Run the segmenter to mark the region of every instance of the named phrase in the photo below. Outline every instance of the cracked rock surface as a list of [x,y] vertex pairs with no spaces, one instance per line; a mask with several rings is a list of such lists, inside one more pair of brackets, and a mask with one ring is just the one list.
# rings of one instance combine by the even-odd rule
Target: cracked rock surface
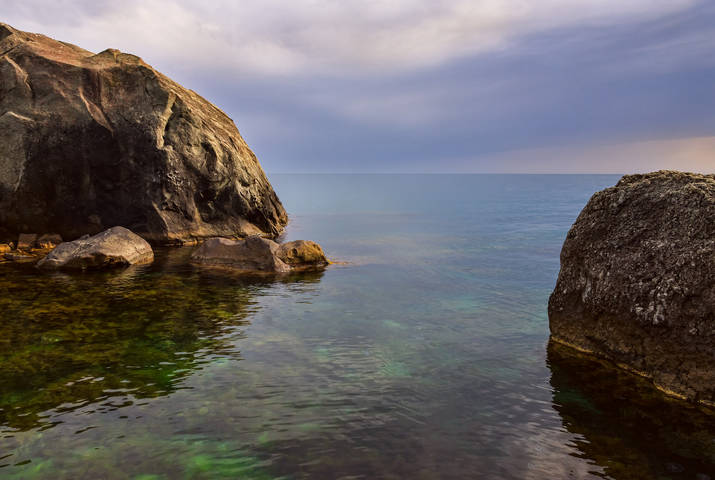
[[111,226],[122,225],[154,243],[173,243],[215,236],[278,235],[288,218],[257,160],[228,115],[203,98],[153,69],[138,57],[111,49],[95,54],[79,47],[36,34],[19,31],[0,23],[0,237],[14,238],[21,232],[55,232],[68,239],[101,231]]
[[561,254],[561,268],[556,285],[549,302],[549,319],[552,336],[555,340],[592,353],[649,378],[662,390],[701,403],[715,406],[715,176],[669,171],[660,171],[648,174],[624,176],[615,186],[596,193],[583,210],[567,235]]

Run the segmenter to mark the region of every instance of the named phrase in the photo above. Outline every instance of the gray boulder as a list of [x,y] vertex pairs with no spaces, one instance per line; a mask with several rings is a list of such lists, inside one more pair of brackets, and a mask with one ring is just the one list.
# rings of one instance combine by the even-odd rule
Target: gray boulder
[[202,243],[192,254],[191,261],[196,264],[231,267],[239,270],[281,273],[290,271],[290,267],[276,256],[279,246],[276,242],[257,236],[250,236],[244,239],[235,240],[224,238],[211,238]]
[[671,394],[705,404],[715,405],[715,265],[715,176],[666,171],[647,174],[624,176],[616,186],[596,193],[583,210],[567,235],[561,254],[561,268],[555,288],[549,300],[549,319],[552,339],[612,361],[618,365],[651,379],[658,388]]
[[153,243],[180,243],[213,236],[278,235],[288,220],[286,214],[257,159],[229,117],[201,96],[169,79],[136,56],[109,49],[98,54],[37,34],[22,32],[0,22],[0,239],[16,239],[18,233],[53,232],[67,239],[97,233],[113,225],[123,225]]
[[93,236],[86,236],[74,241],[61,243],[37,264],[38,268],[53,269],[61,268],[72,269],[93,269],[151,263],[154,257],[151,246],[142,238],[124,227],[117,226]]

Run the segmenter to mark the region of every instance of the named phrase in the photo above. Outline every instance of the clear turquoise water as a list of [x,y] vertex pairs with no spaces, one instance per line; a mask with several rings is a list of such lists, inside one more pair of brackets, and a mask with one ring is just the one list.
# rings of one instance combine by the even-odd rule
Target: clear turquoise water
[[709,413],[663,397],[643,381],[548,344],[547,300],[558,273],[560,247],[568,229],[593,192],[617,182],[617,176],[381,175],[271,175],[271,180],[292,218],[285,238],[318,240],[336,264],[321,273],[305,273],[273,281],[186,266],[189,249],[159,250],[155,264],[111,273],[41,274],[26,266],[0,264],[0,479],[127,479],[410,478],[553,479],[557,478],[692,479],[715,472],[715,421]]

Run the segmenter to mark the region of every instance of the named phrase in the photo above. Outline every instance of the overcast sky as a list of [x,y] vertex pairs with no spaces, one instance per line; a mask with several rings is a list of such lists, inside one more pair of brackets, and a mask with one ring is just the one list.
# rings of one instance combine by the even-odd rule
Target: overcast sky
[[699,0],[289,0],[174,0],[2,0],[1,20],[23,30],[42,33],[98,52],[110,47],[138,55],[158,69],[212,101],[229,114],[268,172],[593,172],[620,173],[668,168],[715,172],[715,1]]

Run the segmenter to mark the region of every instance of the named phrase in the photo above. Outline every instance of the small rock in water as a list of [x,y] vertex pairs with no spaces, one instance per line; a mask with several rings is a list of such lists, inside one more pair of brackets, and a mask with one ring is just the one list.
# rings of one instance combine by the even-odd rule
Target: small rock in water
[[36,248],[43,249],[51,249],[62,243],[63,241],[62,237],[58,234],[44,234],[37,239],[35,243]]
[[316,242],[301,240],[297,240],[280,245],[277,252],[277,256],[285,263],[293,267],[314,267],[328,264],[329,262],[322,248]]
[[221,238],[213,238],[206,241],[195,250],[191,257],[192,262],[196,264],[232,267],[240,270],[266,272],[283,273],[296,269],[303,269],[313,267],[321,267],[329,263],[321,247],[316,243],[302,240],[280,245],[274,241],[257,236],[250,236],[244,239],[236,240]]
[[142,238],[124,227],[117,226],[90,237],[83,237],[75,241],[62,243],[53,250],[37,264],[39,268],[93,269],[136,264],[151,263],[154,257],[151,246]]
[[279,273],[290,271],[290,267],[275,255],[279,247],[277,243],[259,236],[250,236],[245,239],[235,240],[224,238],[211,238],[202,243],[192,254],[191,259],[192,263],[207,265],[232,267],[240,270]]
[[34,245],[37,238],[37,234],[23,234],[25,233],[19,235],[17,246],[17,250],[27,250],[31,249]]

